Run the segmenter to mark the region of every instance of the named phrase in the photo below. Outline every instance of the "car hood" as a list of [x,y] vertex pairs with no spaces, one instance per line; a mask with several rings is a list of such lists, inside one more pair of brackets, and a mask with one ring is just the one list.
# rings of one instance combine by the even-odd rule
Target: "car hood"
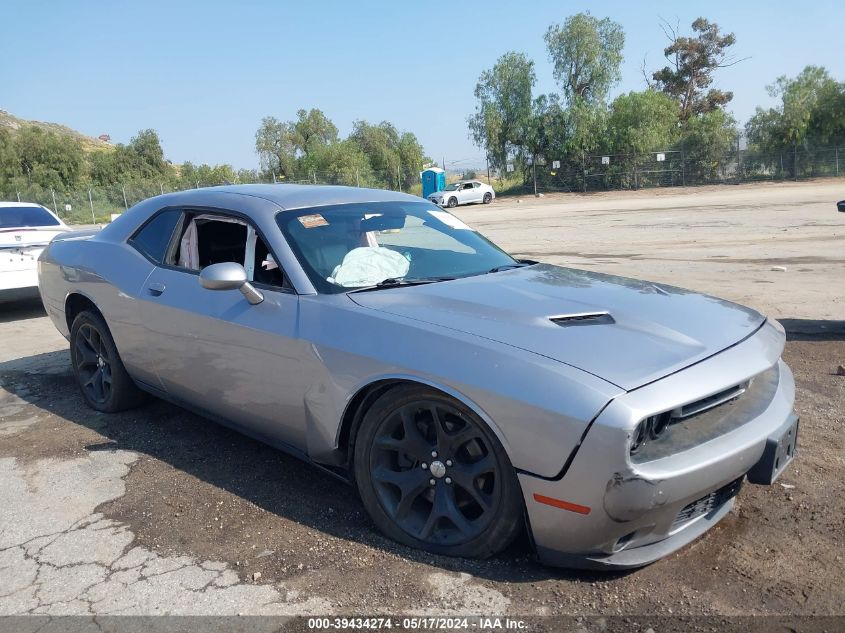
[[756,311],[721,299],[665,285],[549,265],[541,264],[509,271],[437,283],[349,294],[350,298],[361,306],[471,334],[536,353],[591,373],[628,391],[688,366],[732,346],[755,332],[766,320]]

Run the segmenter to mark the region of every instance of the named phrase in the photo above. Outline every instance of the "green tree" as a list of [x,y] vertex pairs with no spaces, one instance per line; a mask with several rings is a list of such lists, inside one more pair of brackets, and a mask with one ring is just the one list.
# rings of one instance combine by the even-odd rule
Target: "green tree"
[[562,105],[556,111],[552,106],[548,120],[556,122],[556,131],[552,136],[558,139],[556,150],[561,156],[568,157],[570,169],[581,169],[584,156],[606,144],[605,135],[608,114],[606,100],[609,91],[621,77],[620,69],[625,38],[622,26],[608,18],[598,19],[587,12],[569,16],[562,25],[551,25],[544,36],[556,79],[561,89]]
[[698,182],[720,180],[720,172],[736,141],[738,133],[735,119],[722,109],[717,109],[689,119],[680,130],[682,136],[679,147],[683,154],[687,176]]
[[845,85],[835,81],[823,67],[807,66],[794,79],[782,75],[768,89],[770,95],[781,101],[777,106],[765,110],[759,107],[746,125],[746,134],[751,145],[760,155],[759,162],[777,167],[786,152],[791,177],[797,177],[802,168],[801,162],[806,161],[812,148],[817,145],[845,140],[845,121],[842,116],[845,111]]
[[429,158],[425,156],[424,149],[414,133],[408,132],[403,132],[399,138],[398,149],[400,164],[403,189],[408,190],[413,185],[419,183],[420,173],[425,163],[429,162]]
[[482,73],[476,86],[474,93],[477,100],[476,111],[468,120],[470,135],[475,144],[485,150],[494,166],[503,168],[511,155],[517,154],[521,155],[531,132],[533,117],[532,89],[536,82],[534,63],[521,53],[509,52],[500,57],[493,68]]
[[325,115],[320,109],[301,110],[297,110],[297,120],[290,124],[291,140],[296,151],[306,156],[318,147],[329,145],[338,142],[338,131],[336,127]]
[[0,184],[5,184],[21,176],[21,161],[13,138],[10,132],[6,129],[0,128]]
[[631,92],[619,96],[611,104],[608,122],[608,133],[612,152],[624,154],[643,154],[669,148],[674,142],[677,136],[678,106],[674,100],[664,93],[650,89],[642,92]]
[[765,151],[777,152],[785,148],[804,145],[810,141],[828,142],[840,136],[844,122],[841,117],[845,92],[843,85],[835,82],[823,67],[807,66],[795,79],[782,76],[767,88],[771,96],[781,100],[776,107],[765,110],[758,108],[747,124],[746,130],[749,141]]
[[670,40],[670,45],[664,49],[664,55],[669,64],[653,74],[654,86],[678,101],[680,118],[683,122],[694,116],[712,111],[726,105],[733,97],[732,92],[711,88],[714,80],[714,74],[717,69],[733,65],[743,60],[737,60],[730,55],[728,51],[736,42],[734,33],[721,34],[718,25],[700,16],[692,24],[693,36],[682,36],[673,28],[667,25],[664,30]]
[[130,141],[128,148],[135,153],[139,160],[137,166],[142,173],[142,177],[150,178],[162,175],[166,173],[168,165],[164,158],[164,154],[158,134],[154,129],[145,129],[138,132]]
[[29,182],[47,188],[68,188],[76,186],[81,182],[84,171],[85,163],[81,144],[74,137],[47,132],[36,126],[26,126],[18,132],[15,144],[20,161],[22,177],[27,178]]
[[625,38],[622,26],[608,18],[599,20],[587,12],[573,15],[566,19],[563,25],[551,25],[545,35],[545,40],[554,71],[554,76],[560,85],[564,100],[570,105],[577,101],[595,104],[604,102],[609,90],[621,78],[620,69]]
[[293,137],[295,136],[290,123],[280,121],[273,116],[263,118],[260,126],[255,135],[255,148],[265,171],[277,174],[284,178],[289,178],[294,176],[295,163],[297,147]]

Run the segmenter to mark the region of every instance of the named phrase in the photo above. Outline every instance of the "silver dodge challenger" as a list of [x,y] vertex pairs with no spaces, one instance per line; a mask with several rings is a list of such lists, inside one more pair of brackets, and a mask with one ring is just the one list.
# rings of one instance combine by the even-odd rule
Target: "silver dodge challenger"
[[84,399],[95,410],[111,413],[141,404],[148,394],[176,403],[293,454],[353,484],[376,527],[400,543],[445,556],[486,557],[502,550],[525,528],[541,561],[552,565],[613,569],[644,566],[682,547],[716,524],[731,508],[744,482],[770,485],[794,457],[798,431],[792,374],[781,358],[786,336],[779,324],[750,309],[720,299],[665,285],[515,259],[450,213],[419,197],[381,190],[300,185],[240,185],[185,191],[142,201],[97,234],[59,236],[39,258],[39,285],[43,303],[56,327],[69,341],[73,369]]

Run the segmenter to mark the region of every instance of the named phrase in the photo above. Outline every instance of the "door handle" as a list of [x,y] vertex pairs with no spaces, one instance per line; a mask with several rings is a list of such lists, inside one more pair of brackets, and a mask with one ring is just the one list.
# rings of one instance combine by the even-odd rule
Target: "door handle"
[[149,294],[156,297],[161,295],[165,291],[166,287],[163,283],[154,282],[149,285],[147,289]]

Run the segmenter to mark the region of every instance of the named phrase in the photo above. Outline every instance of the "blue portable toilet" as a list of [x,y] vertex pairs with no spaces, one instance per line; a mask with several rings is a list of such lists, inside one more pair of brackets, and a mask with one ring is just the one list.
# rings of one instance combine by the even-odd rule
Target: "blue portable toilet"
[[433,193],[445,189],[446,184],[445,171],[442,169],[435,167],[430,167],[421,172],[422,190],[423,197],[426,198]]

